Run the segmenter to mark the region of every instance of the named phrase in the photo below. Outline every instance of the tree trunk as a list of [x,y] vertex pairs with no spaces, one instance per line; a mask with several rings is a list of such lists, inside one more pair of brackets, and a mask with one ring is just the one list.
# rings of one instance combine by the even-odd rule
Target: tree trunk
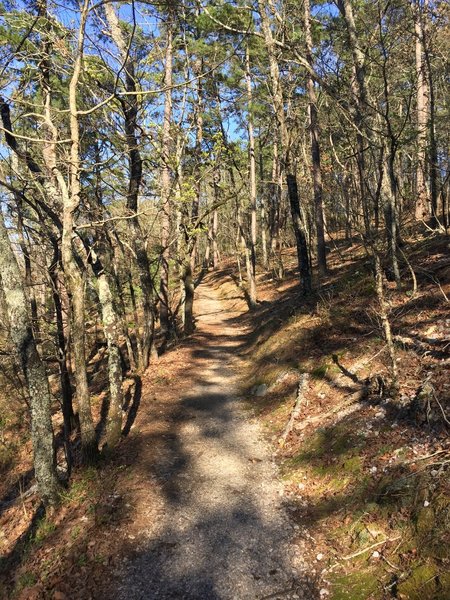
[[396,356],[395,351],[388,311],[388,305],[385,298],[382,269],[380,257],[377,249],[374,246],[373,251],[374,255],[375,271],[376,292],[380,308],[380,316],[391,363],[392,392],[395,392],[397,388],[398,373]]
[[161,249],[160,286],[160,328],[164,338],[167,342],[170,327],[169,318],[169,248],[170,226],[170,210],[171,180],[170,173],[171,145],[172,92],[173,50],[173,25],[172,14],[169,10],[168,20],[166,24],[166,40],[164,85],[165,89],[164,112],[162,131],[162,142],[161,152],[162,160],[161,183]]
[[3,217],[0,211],[0,281],[2,285],[9,321],[11,338],[21,363],[30,396],[31,420],[34,467],[40,495],[45,504],[54,505],[59,501],[60,486],[57,475],[55,462],[54,439],[51,415],[51,398],[48,381],[42,361],[38,353],[27,309],[28,302],[25,293],[20,270],[9,240]]
[[[111,35],[119,51],[125,72],[125,87],[129,95],[119,98],[124,116],[126,145],[127,149],[130,175],[127,194],[127,209],[131,218],[127,220],[131,245],[135,256],[141,290],[142,326],[143,332],[142,339],[139,343],[139,367],[143,372],[148,366],[151,358],[158,359],[154,342],[154,287],[151,274],[150,265],[144,242],[145,238],[137,215],[139,190],[142,182],[142,159],[139,149],[137,116],[139,107],[134,65],[131,58],[127,43],[121,29],[117,15],[112,4],[104,3],[104,9]],[[136,321],[136,332],[140,331],[138,325],[140,321]]]
[[423,19],[422,24],[422,35],[423,55],[426,68],[428,97],[429,103],[428,128],[429,150],[428,148],[430,204],[432,221],[432,226],[439,228],[438,207],[438,187],[439,173],[438,154],[435,125],[436,102],[432,68],[430,56],[430,47],[431,41],[428,35],[428,13],[428,0],[424,0],[424,10],[422,14]]
[[417,82],[416,99],[417,105],[416,109],[417,113],[417,155],[416,178],[416,201],[415,216],[417,220],[427,219],[429,215],[429,196],[427,182],[427,135],[429,112],[429,92],[427,84],[426,70],[426,66],[423,54],[424,41],[423,16],[420,0],[414,0],[415,49],[416,69]]
[[122,407],[123,403],[122,384],[122,373],[119,336],[120,330],[120,326],[118,316],[115,308],[111,291],[111,283],[107,274],[104,271],[98,275],[98,293],[101,306],[102,317],[102,321],[108,349],[108,372],[110,395],[109,407],[106,428],[107,444],[110,449],[116,446],[120,439],[122,427]]
[[257,303],[256,268],[256,252],[257,230],[257,195],[255,143],[253,121],[253,106],[251,73],[249,47],[247,43],[246,50],[246,68],[247,108],[248,115],[247,120],[249,159],[249,178],[250,200],[250,209],[251,213],[250,220],[250,258],[249,281],[249,299],[251,307],[255,307]]
[[300,278],[304,293],[309,294],[312,290],[310,267],[308,252],[308,247],[301,216],[297,182],[295,175],[289,174],[287,177],[288,191],[292,215],[294,232],[296,239],[298,262],[300,269]]
[[286,125],[284,101],[279,68],[276,55],[276,49],[267,11],[267,0],[258,0],[258,9],[261,19],[261,26],[268,54],[272,89],[272,94],[274,111],[277,121],[281,139],[281,167],[285,174],[288,189],[292,220],[297,246],[297,253],[299,266],[300,280],[305,293],[309,293],[312,288],[310,265],[306,240],[306,236],[301,218],[300,204],[295,169],[291,163],[291,157],[289,133]]
[[266,271],[268,267],[267,235],[267,190],[263,187],[264,177],[264,165],[262,148],[261,135],[259,138],[259,166],[260,188],[261,207],[260,211],[261,217],[261,236],[262,258],[263,269]]
[[[309,119],[311,142],[311,150],[314,194],[314,206],[316,230],[317,242],[317,252],[318,270],[320,275],[325,276],[327,271],[326,252],[324,229],[323,200],[323,192],[321,163],[317,101],[313,78],[308,73],[307,80],[307,87],[309,102]],[[304,0],[304,18],[306,50],[306,58],[309,65],[313,68],[313,59],[312,50],[313,46],[312,39],[310,21],[311,17],[310,10],[310,0]]]
[[50,279],[52,286],[52,296],[55,310],[56,330],[56,342],[61,392],[61,396],[64,430],[64,437],[65,449],[68,473],[70,475],[72,464],[72,454],[70,442],[70,435],[75,426],[75,417],[73,409],[73,396],[69,370],[69,362],[68,351],[69,339],[65,332],[64,326],[63,309],[61,300],[60,289],[58,274],[58,268],[61,262],[60,252],[57,240],[53,240],[53,258],[50,266],[48,270]]
[[99,457],[94,424],[92,416],[87,375],[87,365],[85,349],[85,328],[86,324],[85,309],[84,275],[81,271],[76,259],[72,241],[75,224],[74,215],[80,204],[81,187],[80,182],[80,137],[77,102],[77,89],[81,71],[86,21],[88,10],[86,0],[81,11],[76,56],[72,75],[69,85],[69,117],[71,142],[70,151],[70,186],[68,190],[63,180],[59,177],[63,207],[63,227],[61,245],[61,252],[63,265],[66,278],[66,287],[71,301],[72,315],[72,340],[75,371],[76,389],[80,421],[82,451],[84,462],[93,463]]
[[353,101],[352,106],[356,128],[357,161],[359,189],[364,226],[367,235],[371,237],[370,205],[371,191],[367,167],[365,141],[371,139],[371,132],[367,124],[367,111],[368,107],[367,98],[367,89],[365,75],[365,56],[358,42],[356,27],[351,0],[338,0],[337,4],[346,24],[349,45],[352,55],[354,76],[351,82]]

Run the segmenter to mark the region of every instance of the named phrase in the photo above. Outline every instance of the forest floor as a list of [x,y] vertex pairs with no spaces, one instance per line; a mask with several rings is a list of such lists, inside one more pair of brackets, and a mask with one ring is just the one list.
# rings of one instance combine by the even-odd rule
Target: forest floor
[[[245,599],[400,600],[447,600],[450,596],[450,497],[448,419],[450,408],[448,371],[450,342],[448,238],[413,235],[404,248],[416,272],[418,291],[412,293],[406,265],[403,291],[387,290],[400,368],[400,398],[394,402],[384,389],[367,389],[366,379],[387,378],[388,358],[377,313],[372,274],[361,246],[337,243],[329,256],[330,272],[316,295],[305,301],[296,281],[294,251],[284,253],[284,281],[261,275],[258,288],[260,303],[255,311],[248,311],[232,263],[206,275],[196,293],[197,332],[176,343],[141,377],[127,379],[124,438],[116,452],[96,468],[76,469],[59,510],[43,517],[33,486],[26,418],[6,432],[3,443],[0,515],[0,598],[23,600],[121,600],[127,598]],[[91,389],[97,418],[101,426],[107,402],[102,351],[91,359]],[[285,442],[279,441],[291,416],[302,372],[309,377],[299,402],[300,412]]]

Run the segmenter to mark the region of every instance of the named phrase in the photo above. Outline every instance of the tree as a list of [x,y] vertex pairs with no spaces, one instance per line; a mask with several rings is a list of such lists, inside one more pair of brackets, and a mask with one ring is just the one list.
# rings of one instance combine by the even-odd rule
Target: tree
[[30,319],[27,311],[28,301],[25,294],[22,276],[9,240],[2,212],[0,210],[0,281],[5,300],[8,315],[10,335],[23,371],[30,396],[31,422],[34,459],[34,467],[41,497],[45,504],[54,505],[59,501],[60,485],[56,471],[53,430],[51,416],[51,397],[47,378],[42,361],[38,353]]

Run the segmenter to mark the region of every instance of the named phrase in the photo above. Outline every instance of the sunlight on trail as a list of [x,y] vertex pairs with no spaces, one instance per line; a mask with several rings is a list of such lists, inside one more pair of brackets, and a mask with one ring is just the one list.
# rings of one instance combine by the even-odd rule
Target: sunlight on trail
[[160,536],[149,540],[136,552],[136,558],[125,568],[118,599],[159,598],[254,600],[258,598],[314,598],[317,594],[306,580],[300,553],[292,541],[294,530],[288,519],[282,503],[282,486],[276,481],[275,469],[257,426],[243,411],[234,393],[233,368],[237,368],[236,349],[239,345],[239,331],[227,322],[228,316],[214,292],[204,284],[200,288],[194,362],[188,371],[202,377],[189,394],[179,400],[180,416],[173,447],[177,450],[171,462],[161,475],[165,478],[166,510]]

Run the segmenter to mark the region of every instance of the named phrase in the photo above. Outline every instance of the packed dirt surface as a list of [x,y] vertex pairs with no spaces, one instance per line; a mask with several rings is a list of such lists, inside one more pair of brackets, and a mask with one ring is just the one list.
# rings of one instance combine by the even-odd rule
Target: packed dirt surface
[[[186,368],[185,378],[192,383],[190,390],[176,401],[172,418],[175,424],[170,433],[171,455],[162,459],[156,469],[156,480],[163,481],[164,497],[160,499],[158,524],[153,521],[147,524],[148,536],[139,542],[139,547],[121,569],[116,590],[111,590],[117,599],[232,599],[241,600],[302,598],[311,600],[317,596],[302,560],[300,548],[294,543],[295,531],[283,502],[283,492],[269,450],[253,417],[243,406],[237,395],[235,376],[239,369],[238,353],[243,334],[231,321],[231,314],[212,286],[204,283],[198,287],[196,305],[197,329],[190,348],[192,360]],[[153,514],[154,506],[140,506],[141,514]]]

